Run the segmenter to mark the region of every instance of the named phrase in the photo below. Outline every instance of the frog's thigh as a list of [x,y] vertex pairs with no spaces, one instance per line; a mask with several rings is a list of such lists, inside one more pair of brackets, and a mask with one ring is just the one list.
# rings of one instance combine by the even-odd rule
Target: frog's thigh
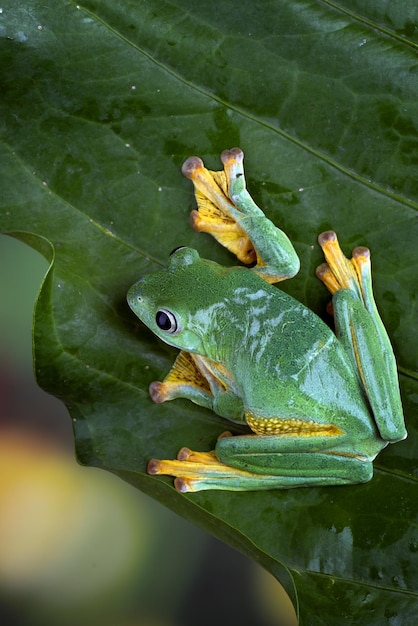
[[340,484],[364,482],[370,480],[373,472],[372,462],[329,449],[317,451],[323,444],[322,438],[312,437],[293,437],[273,436],[255,437],[252,435],[218,439],[216,449],[216,454],[219,461],[245,471],[256,474],[261,482],[264,475],[275,475],[279,486],[295,486],[309,484]]
[[404,439],[406,435],[395,360],[389,340],[383,336],[381,330],[363,304],[348,290],[344,289],[335,293],[333,297],[334,314],[337,334],[340,340],[352,357],[354,363],[358,370],[362,383],[371,406],[378,429],[383,440],[393,442]]
[[[239,449],[239,437],[224,437],[218,441],[216,452],[204,453],[194,452],[185,448],[180,451],[177,460],[151,460],[148,466],[148,474],[162,474],[174,476],[176,489],[181,492],[208,490],[214,489],[221,490],[244,491],[278,489],[307,486],[339,485],[360,483],[370,480],[373,474],[373,467],[371,462],[341,455],[311,452],[307,453],[280,453],[270,454],[267,466],[266,458],[262,459],[262,454],[252,452],[242,453]],[[221,460],[225,455],[235,466],[227,464]],[[231,442],[234,442],[233,450],[229,449]]]

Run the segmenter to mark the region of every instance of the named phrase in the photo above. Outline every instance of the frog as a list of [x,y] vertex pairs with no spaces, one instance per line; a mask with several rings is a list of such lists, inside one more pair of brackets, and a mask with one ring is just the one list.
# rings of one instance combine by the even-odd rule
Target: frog
[[288,236],[263,213],[247,190],[243,165],[244,153],[239,147],[222,151],[223,171],[209,171],[199,157],[189,157],[182,166],[182,173],[193,182],[197,204],[191,215],[193,229],[210,234],[240,261],[229,267],[201,257],[196,249],[185,246],[174,249],[164,269],[141,277],[128,291],[127,300],[135,315],[163,342],[180,350],[165,380],[151,382],[148,393],[156,404],[183,398],[212,411],[232,425],[220,434],[211,450],[196,451],[184,446],[174,459],[150,459],[147,474],[174,477],[174,487],[181,493],[209,490],[248,491],[361,484],[372,479],[374,458],[390,443],[401,442],[407,435],[403,414],[395,356],[375,302],[372,285],[370,250],[362,245],[353,249],[351,259],[344,255],[334,231],[322,232],[317,238],[325,259],[315,273],[331,294],[331,325],[275,284],[294,277],[300,269],[300,260]]

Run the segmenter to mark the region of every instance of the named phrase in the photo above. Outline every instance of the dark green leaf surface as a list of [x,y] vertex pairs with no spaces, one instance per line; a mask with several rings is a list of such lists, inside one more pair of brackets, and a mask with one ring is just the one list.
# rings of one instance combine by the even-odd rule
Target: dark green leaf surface
[[[53,2],[7,0],[0,15],[0,177],[0,229],[28,242],[52,262],[37,303],[35,326],[35,366],[39,384],[65,401],[73,418],[78,456],[82,462],[107,468],[261,562],[282,581],[299,609],[301,624],[411,625],[416,624],[418,580],[417,330],[418,82],[418,9],[414,0],[397,3],[264,0],[252,3],[198,3],[191,0]],[[321,258],[315,236],[327,228],[335,228],[346,251],[359,244],[371,247],[376,299],[397,353],[409,438],[378,456],[375,477],[368,485],[243,494],[210,492],[186,496],[176,494],[169,479],[149,478],[144,472],[149,457],[173,457],[182,445],[209,450],[225,425],[221,419],[184,401],[156,406],[148,398],[148,384],[166,374],[175,354],[135,321],[124,300],[127,289],[138,277],[164,264],[171,249],[182,243],[197,247],[202,254],[226,264],[234,261],[208,237],[189,230],[188,213],[194,205],[191,184],[179,174],[182,161],[196,153],[213,169],[219,169],[218,153],[237,144],[245,150],[248,188],[267,214],[289,234],[301,258],[301,273],[282,287],[321,314],[328,296],[313,274]]]

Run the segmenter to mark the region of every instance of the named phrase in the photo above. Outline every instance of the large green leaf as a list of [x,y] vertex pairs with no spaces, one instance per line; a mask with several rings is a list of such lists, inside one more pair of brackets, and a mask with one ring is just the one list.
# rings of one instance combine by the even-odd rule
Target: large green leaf
[[[81,462],[109,469],[264,564],[283,582],[299,609],[301,624],[416,624],[418,576],[417,405],[418,401],[416,308],[417,270],[418,137],[417,8],[415,0],[362,2],[305,0],[205,3],[183,0],[68,1],[6,0],[0,15],[1,173],[0,227],[38,249],[52,262],[37,303],[34,334],[36,375],[42,387],[64,399],[73,417],[77,452]],[[298,277],[282,287],[321,313],[328,297],[312,273],[321,258],[316,242],[317,232],[333,227],[347,251],[360,243],[372,248],[376,297],[397,353],[409,439],[385,450],[377,459],[375,478],[368,485],[241,494],[209,492],[187,496],[175,493],[171,480],[148,477],[144,471],[149,457],[172,457],[182,445],[209,450],[225,425],[219,417],[183,401],[156,406],[148,399],[148,383],[165,375],[175,354],[135,321],[125,302],[126,289],[139,277],[164,263],[171,248],[184,243],[197,247],[203,255],[228,264],[233,260],[208,237],[190,231],[187,216],[194,203],[191,186],[178,172],[184,158],[198,153],[211,168],[218,168],[218,153],[237,144],[245,150],[248,185],[257,201],[294,241],[303,266]]]

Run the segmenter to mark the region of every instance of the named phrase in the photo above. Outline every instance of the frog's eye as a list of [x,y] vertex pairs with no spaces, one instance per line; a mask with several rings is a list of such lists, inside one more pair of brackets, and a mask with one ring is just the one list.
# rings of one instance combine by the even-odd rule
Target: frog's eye
[[169,255],[170,257],[174,254],[179,250],[184,249],[187,247],[185,246],[178,246],[172,250]]
[[164,309],[159,309],[156,314],[156,323],[159,328],[171,334],[175,333],[178,328],[178,324],[175,315],[169,311]]
[[194,249],[183,246],[179,246],[171,252],[168,266],[170,271],[176,272],[178,269],[183,268],[197,262],[200,258],[198,252]]

